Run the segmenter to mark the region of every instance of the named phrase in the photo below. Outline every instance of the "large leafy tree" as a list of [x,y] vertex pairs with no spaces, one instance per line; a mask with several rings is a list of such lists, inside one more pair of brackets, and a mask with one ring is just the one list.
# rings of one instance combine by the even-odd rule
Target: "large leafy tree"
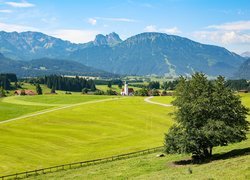
[[176,123],[165,136],[165,151],[168,153],[191,153],[195,156],[201,158],[207,158],[212,156],[212,149],[216,146],[225,146],[231,143],[239,142],[246,139],[246,135],[248,128],[248,124],[246,117],[248,113],[248,109],[241,104],[240,97],[236,95],[229,89],[225,87],[225,82],[224,78],[220,76],[214,81],[210,81],[201,73],[195,73],[190,80],[183,77],[181,77],[175,92],[176,98],[173,103],[176,107],[175,117]]

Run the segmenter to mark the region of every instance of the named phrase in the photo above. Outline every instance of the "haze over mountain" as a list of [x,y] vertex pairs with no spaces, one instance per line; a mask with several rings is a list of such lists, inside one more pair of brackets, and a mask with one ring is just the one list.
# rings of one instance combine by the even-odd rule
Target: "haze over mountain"
[[239,68],[235,76],[237,78],[244,79],[248,79],[249,81],[250,77],[250,58],[248,58]]
[[249,58],[250,56],[250,51],[247,51],[241,54],[242,57]]
[[10,59],[5,57],[0,53],[0,72],[3,73],[14,73],[18,75],[16,76],[23,77],[30,77],[48,75],[52,74],[69,75],[95,76],[108,77],[117,77],[117,75],[100,70],[90,67],[88,67],[80,63],[73,61],[45,58],[32,60],[30,61],[19,61]]
[[108,35],[97,35],[94,41],[83,44],[76,44],[36,32],[8,33],[2,31],[0,34],[0,52],[6,56],[18,60],[28,61],[28,60],[48,57],[46,58],[67,59],[80,62],[85,65],[110,72],[120,74],[149,75],[155,74],[158,75],[168,75],[173,76],[191,74],[196,71],[201,71],[211,76],[223,75],[228,77],[232,76],[245,59],[242,57],[221,47],[202,44],[182,37],[160,33],[144,33],[133,36],[123,41],[119,37],[115,32]]

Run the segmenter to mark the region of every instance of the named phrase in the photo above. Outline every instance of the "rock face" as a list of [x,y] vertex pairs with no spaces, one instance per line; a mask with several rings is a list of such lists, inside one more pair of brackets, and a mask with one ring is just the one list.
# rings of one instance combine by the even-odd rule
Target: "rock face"
[[201,71],[212,76],[223,75],[228,77],[232,76],[239,67],[244,62],[244,58],[221,47],[202,44],[182,37],[164,34],[165,33],[144,33],[133,36],[123,41],[120,39],[119,35],[115,33],[111,33],[107,35],[97,35],[94,41],[83,44],[76,44],[56,38],[37,32],[27,32],[19,33],[15,32],[9,33],[1,31],[0,34],[0,50],[5,56],[15,60],[29,61],[33,59],[49,58],[54,59],[67,59],[80,62],[85,65],[114,73],[136,75],[153,75],[151,74],[174,76],[190,74],[196,71]]

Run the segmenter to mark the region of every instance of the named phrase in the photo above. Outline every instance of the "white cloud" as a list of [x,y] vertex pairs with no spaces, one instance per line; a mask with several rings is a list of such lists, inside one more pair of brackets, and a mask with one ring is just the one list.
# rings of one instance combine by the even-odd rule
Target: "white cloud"
[[6,4],[13,7],[18,8],[26,8],[33,7],[36,5],[31,3],[24,1],[20,2],[5,2],[5,4]]
[[39,30],[33,27],[22,25],[17,24],[13,24],[1,23],[0,21],[0,30],[7,31],[7,32],[11,32],[16,31],[16,32],[31,31],[37,31]]
[[52,36],[63,39],[63,40],[67,40],[76,43],[83,43],[88,42],[94,40],[95,36],[101,32],[94,30],[88,30],[70,29],[60,29],[62,30],[57,30],[51,33],[47,33],[50,34]]
[[197,31],[193,33],[193,37],[200,41],[202,41],[206,43],[213,43],[223,45],[243,44],[249,44],[250,42],[250,31],[249,33],[250,27],[250,21],[235,21],[237,22],[222,23],[224,24],[215,25],[211,25],[204,28],[207,30]]
[[179,34],[182,32],[176,27],[172,27],[174,28],[166,28],[158,29],[162,32],[164,32],[168,34]]
[[246,43],[250,43],[250,34],[242,33],[235,31],[197,31],[193,33],[193,37],[201,41],[212,43],[221,44],[225,45],[232,44]]
[[143,29],[147,32],[160,32],[170,34],[180,34],[181,32],[177,27],[169,28],[157,28],[157,26],[153,25],[149,25],[147,26]]
[[147,26],[143,29],[147,32],[154,32],[158,31],[155,25],[149,25]]
[[102,17],[95,17],[95,19],[107,21],[122,22],[138,22],[134,19],[124,18],[116,18]]
[[97,20],[93,18],[89,18],[88,21],[88,23],[92,25],[96,25],[97,24]]
[[7,9],[2,9],[1,11],[0,9],[0,13],[12,13],[14,11]]
[[223,23],[225,24],[216,25],[212,25],[205,27],[208,29],[226,30],[227,31],[237,31],[250,30],[250,21],[235,21],[237,22]]

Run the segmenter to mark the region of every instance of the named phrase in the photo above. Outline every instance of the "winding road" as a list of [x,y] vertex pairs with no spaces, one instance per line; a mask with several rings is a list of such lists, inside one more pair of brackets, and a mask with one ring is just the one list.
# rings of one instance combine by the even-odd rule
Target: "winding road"
[[154,104],[166,107],[170,107],[174,105],[169,104],[165,104],[157,102],[152,101],[149,99],[151,99],[155,96],[151,96],[144,99],[144,101],[148,103]]

